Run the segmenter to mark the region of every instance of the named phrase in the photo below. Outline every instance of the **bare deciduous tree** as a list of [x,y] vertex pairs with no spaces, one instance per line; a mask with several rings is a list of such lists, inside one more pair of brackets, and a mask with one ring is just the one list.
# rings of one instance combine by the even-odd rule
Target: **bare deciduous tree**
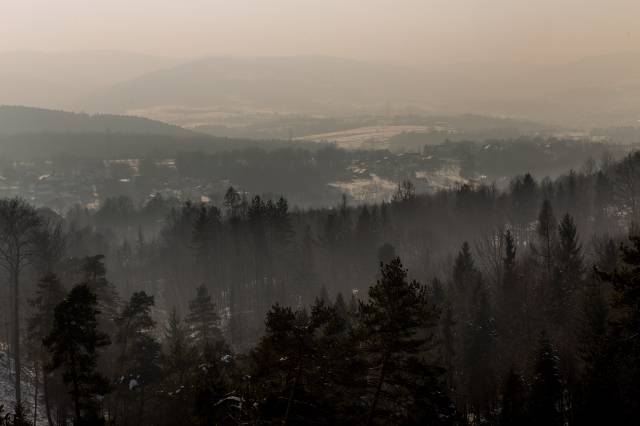
[[20,324],[20,278],[24,268],[36,260],[42,222],[35,209],[22,199],[18,198],[0,200],[0,266],[6,273],[12,290],[13,308],[13,347],[15,363],[15,397],[17,406],[21,404],[21,383]]

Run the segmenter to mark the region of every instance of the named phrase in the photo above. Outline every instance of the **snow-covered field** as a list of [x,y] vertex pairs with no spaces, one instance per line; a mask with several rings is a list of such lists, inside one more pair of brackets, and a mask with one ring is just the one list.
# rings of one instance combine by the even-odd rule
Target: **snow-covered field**
[[382,126],[375,126],[361,127],[342,131],[310,135],[298,138],[297,140],[335,143],[338,146],[345,149],[385,149],[389,147],[389,140],[393,137],[403,133],[413,132],[414,133],[425,133],[429,131],[431,127],[415,125],[384,125]]
[[[328,185],[335,188],[353,198],[356,202],[363,203],[379,203],[383,201],[389,201],[397,189],[398,183],[369,172],[364,166],[354,165],[348,169],[355,175],[353,179],[333,182]],[[414,177],[414,183],[418,192],[434,192],[439,190],[455,188],[465,184],[469,184],[470,181],[460,176],[460,167],[453,164],[434,171],[416,171]]]
[[460,167],[456,165],[450,165],[435,171],[417,171],[414,177],[418,180],[426,181],[430,191],[436,191],[442,189],[448,189],[469,183],[468,180],[460,176]]
[[350,196],[358,202],[374,202],[378,203],[382,201],[387,201],[390,199],[397,188],[396,182],[381,178],[373,173],[368,177],[359,178],[348,181],[341,181],[330,183],[329,185],[339,189]]

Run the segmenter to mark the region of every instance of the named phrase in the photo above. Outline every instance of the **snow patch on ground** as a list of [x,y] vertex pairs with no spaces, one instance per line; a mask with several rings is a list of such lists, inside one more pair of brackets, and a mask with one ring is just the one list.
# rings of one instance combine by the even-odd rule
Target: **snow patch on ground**
[[412,125],[382,125],[380,126],[372,126],[362,127],[341,131],[310,135],[298,138],[297,140],[307,141],[326,142],[334,143],[341,148],[348,149],[385,149],[389,148],[389,140],[393,137],[405,133],[427,133],[432,129],[426,126]]
[[331,183],[328,185],[337,188],[351,197],[358,202],[375,202],[388,201],[397,189],[397,183],[380,177],[374,174],[370,174],[368,178],[359,178],[348,181],[340,181]]
[[470,183],[468,180],[460,176],[460,167],[456,165],[449,165],[435,171],[419,171],[415,172],[415,178],[421,180],[425,180],[429,186],[430,190],[435,191],[443,189],[448,189]]

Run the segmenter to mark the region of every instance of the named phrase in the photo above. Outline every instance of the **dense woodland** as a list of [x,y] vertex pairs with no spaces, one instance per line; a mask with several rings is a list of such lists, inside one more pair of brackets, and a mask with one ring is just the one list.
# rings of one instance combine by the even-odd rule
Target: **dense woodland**
[[[76,208],[63,217],[19,199],[0,200],[0,261],[4,274],[1,341],[7,342],[15,381],[16,407],[4,407],[6,424],[28,425],[39,415],[50,425],[299,424],[568,425],[634,424],[640,410],[640,291],[640,236],[636,224],[640,215],[640,154],[634,153],[616,163],[607,158],[553,179],[537,179],[528,173],[514,178],[506,191],[483,185],[466,185],[428,195],[417,194],[411,180],[404,180],[391,201],[376,205],[351,206],[346,198],[334,208],[292,210],[284,197],[262,197],[229,187],[221,203],[181,203],[155,197],[139,208],[127,197],[109,198],[97,212]],[[29,381],[39,390],[35,401],[24,400],[20,390]]]

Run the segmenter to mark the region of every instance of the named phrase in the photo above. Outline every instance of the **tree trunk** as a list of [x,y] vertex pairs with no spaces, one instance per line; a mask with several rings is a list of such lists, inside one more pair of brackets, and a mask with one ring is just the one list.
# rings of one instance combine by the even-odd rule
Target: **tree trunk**
[[372,423],[379,399],[382,387],[385,379],[389,355],[385,354],[382,364],[380,376],[373,402],[367,419],[367,425],[371,425]]
[[145,403],[144,396],[145,398],[144,392],[145,386],[143,385],[140,390],[140,402],[138,418],[138,423],[139,425],[143,425],[145,424],[143,420],[144,418],[144,401]]
[[75,413],[75,422],[80,422],[81,417],[80,402],[80,394],[79,385],[77,380],[74,376],[73,387],[74,385],[74,392],[73,396]]
[[54,424],[51,413],[51,410],[49,397],[48,380],[48,376],[46,372],[47,371],[43,372],[43,390],[44,394],[45,410],[46,414],[48,423],[49,426],[53,426]]
[[297,369],[289,396],[285,413],[285,416],[283,421],[283,425],[287,425],[290,412],[292,406],[295,393],[295,390],[301,374],[301,370],[300,363],[298,363]]
[[16,405],[21,405],[21,365],[20,342],[19,304],[19,270],[13,270],[13,284],[14,320],[13,335],[15,378],[15,397]]
[[33,413],[34,419],[33,424],[37,426],[37,420],[38,398],[38,392],[39,388],[38,375],[38,365],[36,360],[34,363],[34,374],[35,372],[34,381],[34,387],[35,385],[34,394],[34,415]]

